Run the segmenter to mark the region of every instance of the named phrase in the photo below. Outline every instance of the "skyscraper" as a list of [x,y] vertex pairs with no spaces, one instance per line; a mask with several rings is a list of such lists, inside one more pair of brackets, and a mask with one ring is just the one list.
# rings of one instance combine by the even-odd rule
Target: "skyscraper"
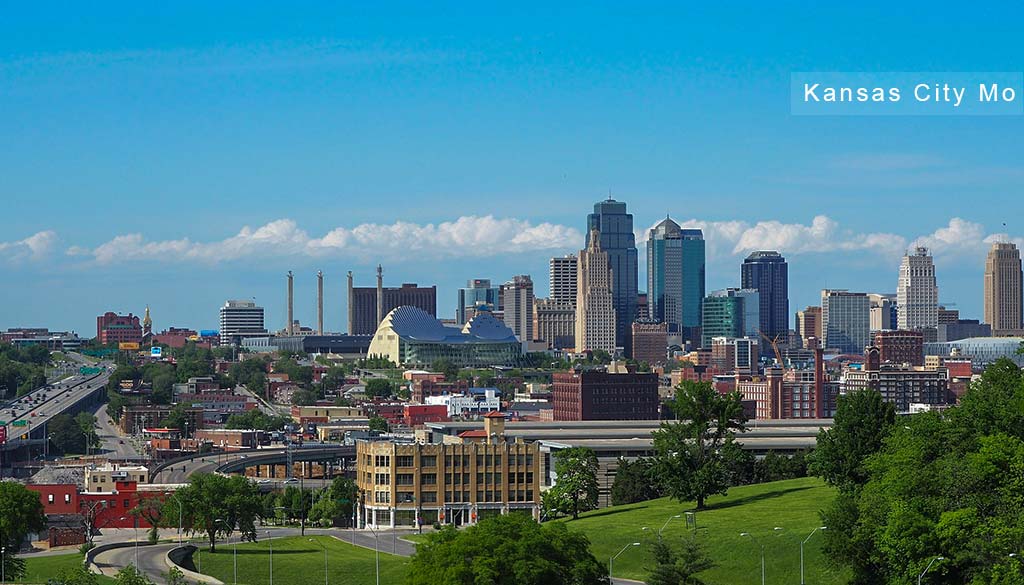
[[242,337],[253,336],[259,336],[267,334],[264,324],[264,308],[257,306],[255,302],[246,300],[228,300],[220,309],[219,317],[220,329],[219,333],[221,344],[226,345],[238,345]]
[[354,287],[352,272],[348,273],[348,333],[354,335],[373,335],[385,315],[399,306],[411,306],[419,308],[436,317],[436,286],[421,287],[414,283],[404,283],[399,287],[383,287],[383,269],[378,264],[377,271],[377,287]]
[[505,323],[523,343],[530,343],[534,337],[534,295],[533,282],[529,275],[517,275],[512,279],[501,286],[504,310],[503,319]]
[[475,314],[476,310],[481,307],[491,311],[500,311],[502,306],[499,287],[492,286],[490,279],[475,279],[467,281],[467,287],[458,289],[458,297],[456,313],[457,324],[463,325],[472,317],[471,312]]
[[[796,313],[795,329],[801,340],[802,347],[809,349],[813,349],[821,343],[822,331],[821,307],[815,306],[808,306],[803,310]],[[812,337],[815,340],[813,346],[811,342]]]
[[823,348],[838,350],[843,353],[862,354],[869,343],[870,304],[867,294],[846,291],[825,289],[821,294],[821,302]]
[[760,332],[771,338],[778,336],[786,337],[789,329],[788,321],[789,311],[788,286],[788,265],[784,257],[776,251],[755,251],[746,258],[741,267],[741,288],[758,290],[760,294]]
[[987,255],[984,277],[984,319],[992,328],[993,334],[998,336],[1002,332],[1022,329],[1022,275],[1022,265],[1019,251],[1015,244],[1006,242],[995,242]]
[[909,254],[904,255],[900,268],[897,291],[897,304],[898,326],[899,330],[918,330],[938,327],[938,291],[933,260],[926,247],[917,247],[913,255]]
[[896,295],[891,293],[868,293],[870,308],[870,331],[889,330],[898,330],[898,323],[896,305]]
[[551,258],[549,268],[550,299],[554,302],[560,304],[569,304],[575,309],[577,299],[578,287],[577,283],[578,271],[578,263],[575,253],[564,256]]
[[607,255],[613,279],[611,288],[616,316],[615,343],[626,352],[631,352],[631,325],[637,316],[638,272],[638,259],[633,228],[633,216],[627,212],[625,203],[610,199],[594,204],[594,213],[588,215],[588,235],[587,248],[591,248],[589,238],[596,233],[601,238],[600,249]]
[[701,345],[705,348],[710,348],[712,338],[723,337],[733,338],[750,337],[757,339],[760,320],[760,296],[757,290],[728,288],[711,292],[702,302],[702,332]]
[[576,351],[601,350],[614,353],[616,345],[616,310],[612,293],[612,271],[609,267],[609,254],[602,250],[601,243],[603,239],[596,227],[588,235],[587,249],[580,251],[578,265],[578,291],[575,332],[576,340]]
[[689,331],[701,325],[701,306],[705,293],[705,252],[703,235],[700,229],[683,229],[669,217],[650,230],[647,245],[648,281],[648,296],[650,317],[667,324],[669,333],[681,333],[685,339],[692,339]]

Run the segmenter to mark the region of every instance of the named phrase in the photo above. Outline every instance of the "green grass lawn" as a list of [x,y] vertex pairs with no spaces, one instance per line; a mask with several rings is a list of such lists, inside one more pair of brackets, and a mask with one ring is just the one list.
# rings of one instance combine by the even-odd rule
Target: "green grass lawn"
[[[765,547],[766,583],[778,585],[799,583],[799,544],[821,523],[818,513],[834,498],[835,491],[814,477],[732,488],[727,495],[709,498],[708,509],[697,513],[697,538],[706,545],[706,550],[718,565],[700,575],[708,585],[733,585],[760,582],[760,549],[750,538],[739,536],[742,531],[758,537]],[[607,564],[609,558],[630,542],[642,542],[641,546],[625,551],[614,563],[614,576],[643,580],[653,563],[645,544],[655,537],[668,518],[695,509],[694,503],[679,503],[665,498],[641,503],[598,510],[584,514],[577,520],[566,520],[569,526],[586,534],[591,542],[591,550],[600,561]],[[821,538],[816,534],[805,547],[806,583],[817,585],[839,585],[847,582],[848,574],[828,568],[820,550]],[[687,533],[685,518],[672,520],[664,531],[663,538],[679,538]],[[782,531],[774,531],[774,527],[783,527]]]
[[[353,546],[331,537],[320,536],[273,539],[273,564],[275,585],[315,585],[324,581],[324,551],[317,543],[307,541],[310,537],[328,548],[328,569],[329,583],[333,585],[365,585],[375,582],[375,551]],[[266,540],[255,543],[240,544],[237,548],[238,583],[250,585],[269,584],[269,547]],[[202,572],[215,577],[228,584],[234,581],[232,544],[218,543],[216,554],[203,549],[196,565],[201,564]],[[380,552],[381,584],[396,584],[404,581],[407,559]]]
[[[46,583],[48,579],[57,577],[62,571],[82,565],[84,555],[77,553],[68,554],[25,558],[26,568],[26,575],[24,579],[11,582],[15,583]],[[108,577],[98,575],[98,582],[102,585],[114,584],[114,580]]]

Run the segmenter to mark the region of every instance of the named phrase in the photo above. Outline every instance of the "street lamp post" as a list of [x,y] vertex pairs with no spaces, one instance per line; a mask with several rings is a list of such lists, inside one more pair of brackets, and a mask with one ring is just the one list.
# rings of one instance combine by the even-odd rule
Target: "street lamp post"
[[[745,536],[750,538],[760,549],[761,577],[761,585],[765,585],[766,581],[765,549],[765,545],[759,539],[749,532],[744,532],[740,534],[741,537]],[[773,530],[777,532],[784,530],[780,527],[775,527]]]
[[668,518],[658,533],[659,537],[660,538],[663,532],[669,524],[673,519],[678,519],[682,517],[681,515],[677,514],[678,515],[671,516]]
[[801,585],[805,585],[804,564],[804,546],[810,539],[818,530],[827,530],[827,526],[822,526],[814,529],[807,538],[802,541],[800,547],[800,575],[801,577],[800,581]]
[[930,561],[922,573],[918,577],[917,581],[917,585],[921,585],[924,576],[929,570],[933,564],[937,561],[945,560],[945,557],[941,556],[937,556]]
[[266,533],[269,547],[270,551],[269,562],[269,581],[270,585],[273,585],[273,552],[271,532],[268,530]]
[[309,538],[308,541],[315,543],[323,549],[324,553],[324,580],[325,585],[329,585],[328,582],[328,555],[326,546],[316,540]]
[[178,543],[179,547],[182,546],[182,525],[183,505],[179,498],[174,500],[178,504],[179,510],[178,537]]
[[379,560],[379,540],[377,531],[375,528],[371,527],[369,523],[367,523],[366,527],[371,530],[374,536],[375,548],[376,581],[376,585],[380,585]]
[[0,547],[0,583],[6,583],[5,568],[5,559],[6,547]]
[[[237,585],[237,538],[233,544],[233,581],[234,585]],[[234,528],[230,525],[223,519],[218,519],[214,521],[223,524],[228,530],[228,542],[231,543],[231,533]]]
[[641,543],[637,542],[633,542],[626,545],[616,554],[609,559],[609,578],[612,578],[613,564],[614,560],[626,551],[629,547],[634,546],[632,547],[640,546]]

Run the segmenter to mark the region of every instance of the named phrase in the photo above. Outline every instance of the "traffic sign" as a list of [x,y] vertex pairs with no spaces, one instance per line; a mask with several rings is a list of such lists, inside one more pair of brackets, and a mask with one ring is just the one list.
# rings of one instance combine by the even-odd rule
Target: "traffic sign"
[[27,421],[25,420],[16,420],[11,423],[12,426],[19,426],[19,427],[23,426],[27,426]]
[[162,347],[157,346],[153,346],[150,351],[150,355],[154,358],[158,358],[162,357]]

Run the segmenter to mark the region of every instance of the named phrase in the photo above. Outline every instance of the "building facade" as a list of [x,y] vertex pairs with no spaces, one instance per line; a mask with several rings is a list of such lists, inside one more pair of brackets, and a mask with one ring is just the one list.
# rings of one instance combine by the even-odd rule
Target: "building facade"
[[594,212],[588,215],[587,236],[587,248],[590,249],[590,238],[596,235],[600,238],[600,248],[607,256],[613,282],[610,288],[613,298],[616,340],[614,344],[628,352],[631,347],[631,325],[638,315],[636,305],[638,290],[638,257],[633,226],[633,216],[627,212],[626,203],[610,199],[594,204]]
[[879,351],[880,359],[882,364],[907,364],[915,366],[924,366],[924,334],[920,331],[914,331],[897,330],[893,331],[874,331],[873,344]]
[[992,245],[987,257],[984,276],[984,319],[991,327],[994,335],[998,336],[1007,332],[1015,334],[1023,327],[1022,294],[1024,287],[1022,283],[1022,265],[1019,251],[1014,243],[997,242]]
[[842,353],[862,354],[869,343],[870,305],[866,294],[843,290],[825,289],[821,294],[823,347],[837,350]]
[[725,337],[736,338],[758,336],[760,302],[759,293],[751,289],[740,289],[730,288],[712,292],[702,303],[702,313],[701,346],[707,348],[711,346],[711,340],[715,337]]
[[578,286],[578,261],[575,253],[564,256],[551,258],[549,264],[550,299],[554,302],[561,304],[568,304],[575,308],[577,300]]
[[447,359],[456,365],[478,367],[514,365],[522,354],[522,345],[511,329],[488,312],[479,313],[460,329],[444,325],[434,317],[421,309],[410,306],[401,306],[388,313],[375,333],[369,347],[368,355],[384,357],[397,364],[408,367],[427,367],[441,359]]
[[220,309],[219,317],[220,329],[220,342],[224,345],[239,345],[242,338],[263,336],[268,335],[264,325],[264,307],[257,306],[254,301],[244,300],[228,300]]
[[797,312],[795,318],[796,332],[799,336],[801,340],[801,346],[806,349],[813,349],[815,345],[820,344],[822,340],[822,326],[821,307],[817,306],[808,306],[803,310]]
[[769,337],[786,336],[789,330],[788,265],[784,257],[776,251],[757,251],[750,254],[744,261],[741,268],[741,286],[745,289],[755,289],[759,292],[760,312],[760,332]]
[[639,362],[645,362],[651,365],[657,365],[666,363],[668,340],[668,324],[651,320],[638,321],[632,323],[632,337],[633,343],[632,358]]
[[895,330],[899,329],[897,313],[897,303],[895,294],[888,294],[868,293],[870,309],[870,321],[869,323],[870,331],[889,330]]
[[97,333],[96,338],[100,344],[131,343],[142,343],[143,329],[139,317],[132,314],[120,315],[113,312],[108,312],[97,317]]
[[549,349],[563,349],[575,347],[575,331],[576,311],[574,305],[550,299],[536,299],[534,306],[534,335],[536,339],[544,341]]
[[383,269],[378,264],[377,271],[377,287],[354,287],[352,273],[348,272],[348,333],[355,335],[369,335],[374,333],[385,315],[396,308],[404,306],[416,307],[436,318],[436,286],[422,287],[414,283],[404,283],[399,287],[383,287]]
[[693,330],[701,324],[701,306],[705,293],[705,249],[702,231],[698,229],[683,229],[668,217],[650,230],[647,245],[648,293],[649,317],[667,323],[669,333],[681,335],[684,340],[692,340]]
[[[595,231],[588,238],[587,249],[580,251],[578,265],[578,293],[576,311],[575,335],[576,337],[575,348],[577,352],[601,350],[614,354],[617,340],[617,308],[612,290],[613,284],[613,273],[609,263],[609,254],[602,249],[603,238]],[[631,309],[635,311],[635,288]]]
[[866,353],[863,369],[848,368],[843,372],[841,381],[845,394],[864,389],[872,389],[881,393],[884,400],[893,404],[898,413],[911,413],[911,404],[920,404],[940,406],[949,404],[955,400],[949,391],[948,371],[944,368],[931,369],[882,364],[878,348],[870,347]]
[[614,420],[657,420],[659,416],[658,378],[654,373],[617,373],[596,370],[586,371],[557,372],[553,374],[552,394],[553,416],[556,421]]
[[503,320],[512,330],[521,342],[528,343],[534,339],[534,293],[533,282],[529,275],[517,275],[510,281],[501,286],[501,294],[503,301]]
[[357,524],[361,527],[419,526],[434,523],[458,525],[474,524],[484,518],[512,512],[527,513],[540,520],[540,500],[541,460],[538,443],[508,442],[505,438],[502,424],[493,422],[493,418],[486,418],[482,440],[457,443],[406,443],[391,441],[358,441],[356,448],[356,482],[358,487]]
[[919,330],[927,328],[936,328],[938,324],[938,291],[933,260],[926,247],[917,247],[913,254],[905,254],[900,267],[897,291],[897,300],[898,328],[902,330]]

